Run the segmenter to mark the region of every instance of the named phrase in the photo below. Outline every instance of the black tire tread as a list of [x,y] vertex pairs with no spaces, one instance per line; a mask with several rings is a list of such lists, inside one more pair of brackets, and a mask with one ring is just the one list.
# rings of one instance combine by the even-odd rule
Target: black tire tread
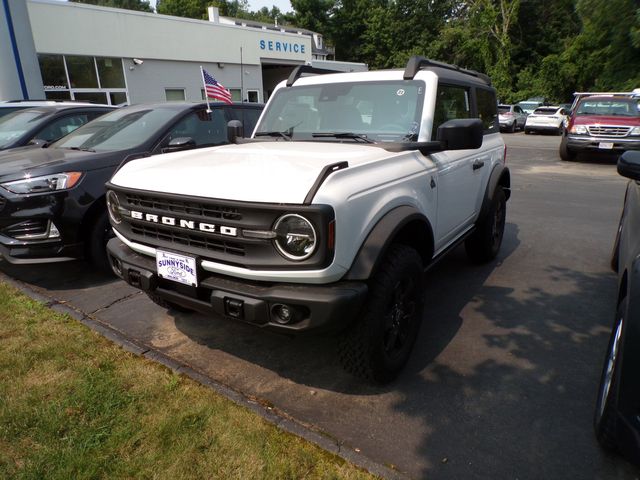
[[[393,285],[395,272],[402,269],[406,262],[418,266],[420,278],[418,288],[422,289],[422,260],[418,253],[411,247],[400,244],[395,244],[390,247],[382,264],[379,269],[369,282],[369,299],[359,317],[340,337],[338,342],[339,358],[344,369],[353,375],[368,381],[380,384],[388,383],[396,377],[404,363],[394,372],[382,372],[372,359],[373,355],[372,339],[374,318],[379,315],[383,308],[381,304],[382,298],[375,296],[375,292],[388,290]],[[422,298],[417,308],[419,319],[421,318],[424,301]]]
[[486,217],[477,224],[475,232],[465,240],[465,248],[468,258],[472,261],[478,263],[484,263],[493,260],[497,255],[500,249],[500,245],[494,250],[490,240],[493,219],[497,205],[501,202],[506,202],[506,196],[502,187],[497,185],[492,202],[491,207]]

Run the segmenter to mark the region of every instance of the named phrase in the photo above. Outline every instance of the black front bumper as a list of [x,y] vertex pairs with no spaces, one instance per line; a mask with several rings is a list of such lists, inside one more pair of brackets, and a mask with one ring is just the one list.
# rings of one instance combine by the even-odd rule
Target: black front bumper
[[[640,150],[640,139],[629,139],[613,137],[597,137],[574,135],[567,135],[567,147],[571,150],[577,152],[600,152],[604,154],[609,153],[618,153],[630,150]],[[600,148],[602,143],[613,143],[613,148]]]
[[[327,285],[294,284],[253,282],[215,274],[199,269],[199,287],[188,286],[157,277],[156,264],[153,258],[134,252],[119,239],[115,238],[108,242],[107,249],[115,273],[132,286],[159,296],[169,302],[208,314],[217,314],[233,320],[239,320],[272,330],[288,333],[332,331],[343,329],[358,315],[368,291],[367,285],[363,282],[338,282]],[[283,305],[287,306],[293,314],[293,319],[288,323],[281,323],[275,313]]]

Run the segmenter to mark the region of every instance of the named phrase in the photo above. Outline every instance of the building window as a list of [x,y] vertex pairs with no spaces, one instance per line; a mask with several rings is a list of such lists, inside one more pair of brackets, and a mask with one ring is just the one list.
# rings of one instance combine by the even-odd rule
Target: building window
[[237,102],[238,102],[242,101],[242,97],[241,90],[239,89],[232,89],[234,88],[228,90],[230,91],[232,97],[232,101]]
[[99,88],[97,74],[93,57],[75,56],[66,56],[67,69],[71,86],[71,88]]
[[250,103],[259,103],[259,94],[258,90],[248,90],[247,93],[247,101]]
[[100,84],[101,88],[125,88],[125,81],[121,58],[96,57],[96,62],[98,69]]
[[165,96],[167,101],[184,101],[185,99],[185,92],[184,88],[165,88]]
[[64,57],[61,55],[57,55],[39,54],[38,57],[42,78],[45,90],[58,89],[68,89],[67,75],[65,68]]
[[58,100],[80,100],[115,105],[127,103],[127,92],[122,59],[118,58],[100,57],[69,56],[46,54],[39,54],[38,57],[46,98]]

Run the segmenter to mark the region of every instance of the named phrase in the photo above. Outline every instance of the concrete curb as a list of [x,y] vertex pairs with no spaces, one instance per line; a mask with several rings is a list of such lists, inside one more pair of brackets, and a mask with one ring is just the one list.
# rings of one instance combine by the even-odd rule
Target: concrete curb
[[114,343],[131,353],[161,364],[177,373],[185,375],[228,399],[236,404],[252,411],[268,422],[285,431],[301,438],[379,477],[390,480],[410,480],[408,476],[376,462],[359,452],[309,425],[304,424],[272,407],[264,405],[258,401],[215,381],[188,365],[143,344],[104,324],[100,320],[77,309],[69,304],[60,302],[33,289],[30,285],[14,279],[0,271],[0,280],[14,287],[31,298],[44,304],[58,313],[67,314]]

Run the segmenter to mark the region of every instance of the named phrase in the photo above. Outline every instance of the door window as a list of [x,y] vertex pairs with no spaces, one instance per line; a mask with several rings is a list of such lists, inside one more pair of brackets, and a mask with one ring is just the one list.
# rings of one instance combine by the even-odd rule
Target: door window
[[469,95],[468,88],[458,86],[439,84],[434,114],[434,120],[432,134],[432,139],[436,140],[437,131],[438,127],[447,121],[455,119],[459,119],[470,118],[471,114]]
[[212,145],[218,145],[227,142],[226,121],[223,109],[213,109],[209,114],[204,110],[193,112],[189,114],[178,122],[171,130],[162,145],[167,146],[172,139],[183,137],[189,137],[193,139],[196,147]]
[[[487,134],[497,132],[499,129],[497,107],[497,102],[495,94],[493,91],[479,88],[476,90],[477,96],[478,115],[482,122],[484,133]],[[519,111],[519,106],[514,108],[518,109]]]

